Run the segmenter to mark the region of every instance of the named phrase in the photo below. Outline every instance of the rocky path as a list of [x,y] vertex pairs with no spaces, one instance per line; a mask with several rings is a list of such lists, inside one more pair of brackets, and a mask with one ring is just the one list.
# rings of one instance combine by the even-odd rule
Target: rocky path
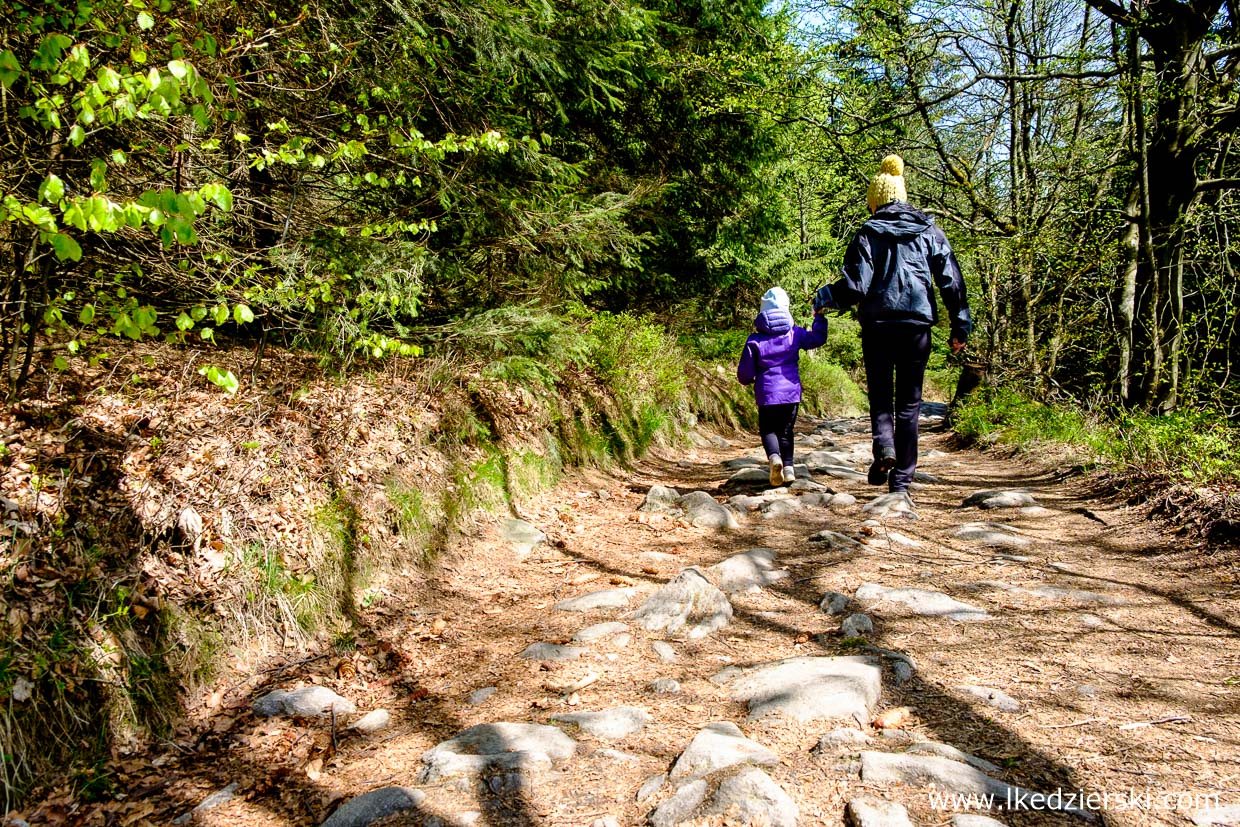
[[342,663],[318,660],[229,690],[212,737],[199,740],[197,758],[170,751],[151,817],[198,824],[451,825],[857,825],[1240,824],[1240,589],[1220,571],[1125,510],[1090,500],[1072,484],[1022,462],[949,449],[942,435],[924,435],[922,472],[910,503],[865,485],[869,438],[861,421],[807,422],[796,484],[771,490],[752,440],[707,438],[681,458],[648,461],[629,475],[576,478],[511,520],[479,527],[475,543],[442,563],[439,584],[416,605],[380,599],[364,613],[371,641]]

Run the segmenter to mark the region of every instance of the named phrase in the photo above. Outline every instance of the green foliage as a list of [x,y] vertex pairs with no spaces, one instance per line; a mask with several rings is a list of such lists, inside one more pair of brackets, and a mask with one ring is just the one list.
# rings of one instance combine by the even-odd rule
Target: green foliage
[[591,356],[591,362],[599,378],[622,404],[634,409],[651,404],[670,404],[682,397],[685,389],[684,354],[668,332],[649,318],[641,318],[626,314],[599,313],[589,324],[588,331],[596,344]]
[[865,395],[845,369],[825,356],[812,352],[802,354],[799,366],[803,389],[802,408],[808,412],[820,415],[845,416],[859,416],[868,408]]

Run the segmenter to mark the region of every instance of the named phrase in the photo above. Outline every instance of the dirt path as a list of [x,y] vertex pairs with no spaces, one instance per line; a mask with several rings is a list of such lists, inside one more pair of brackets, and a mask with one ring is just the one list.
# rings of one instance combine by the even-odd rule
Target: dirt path
[[[549,538],[522,559],[491,525],[441,566],[437,588],[412,606],[392,595],[364,609],[356,653],[284,665],[222,692],[207,731],[118,770],[129,800],[80,810],[72,818],[87,823],[168,823],[224,786],[237,783],[233,797],[196,815],[193,823],[227,825],[319,824],[343,803],[368,791],[402,785],[391,824],[634,825],[649,823],[777,824],[788,815],[773,803],[751,820],[705,815],[717,785],[738,767],[708,775],[706,803],[677,814],[663,807],[693,776],[657,784],[706,725],[732,721],[746,737],[778,758],[760,769],[795,806],[801,824],[841,824],[849,801],[864,794],[901,803],[917,825],[949,824],[953,812],[917,780],[968,765],[938,755],[900,783],[877,770],[890,755],[922,755],[927,741],[950,745],[978,759],[987,776],[1031,792],[1095,795],[1076,804],[1114,825],[1180,824],[1214,804],[1240,806],[1240,586],[1210,561],[1121,508],[1091,500],[1076,482],[1059,480],[1026,463],[950,448],[942,434],[923,434],[921,469],[935,478],[913,493],[919,520],[894,517],[868,525],[861,508],[879,489],[818,473],[814,480],[857,497],[856,505],[812,505],[774,516],[745,512],[734,531],[693,527],[678,516],[638,513],[651,485],[708,491],[720,500],[737,491],[760,495],[765,486],[724,487],[731,472],[720,463],[753,454],[749,438],[707,443],[679,459],[653,458],[625,476],[589,475],[570,480],[520,514]],[[778,714],[753,720],[721,669],[748,669],[789,657],[857,657],[881,667],[881,695],[864,718],[801,720]],[[788,573],[760,590],[729,594],[733,615],[727,627],[693,641],[645,630],[631,612],[689,565],[705,568],[753,547],[775,550],[774,568]],[[550,724],[577,741],[572,756],[544,765],[426,778],[423,753],[470,727],[498,722]],[[324,719],[255,718],[248,705],[265,691],[311,681],[328,686],[366,710],[390,709],[392,724],[366,736]],[[614,739],[589,734],[554,715],[635,707],[649,715],[640,730]],[[860,422],[808,423],[814,448],[851,454],[861,471],[868,439]],[[882,588],[939,592],[974,607],[960,619],[915,613]],[[1038,507],[985,510],[960,504],[978,489],[1018,489],[1032,494]],[[562,599],[632,586],[629,606],[580,612],[555,609]],[[1088,823],[1079,815],[1021,810],[989,813],[1008,825]],[[586,651],[571,661],[521,656],[536,642],[579,645]],[[961,525],[1000,522],[1015,540],[957,537]],[[862,612],[874,623],[865,640],[840,637],[841,619]],[[904,706],[911,716],[894,731],[872,729],[871,716]],[[626,623],[591,642],[573,643],[580,630],[608,620]],[[852,601],[842,614],[828,614],[819,604],[832,591]],[[855,538],[859,544],[808,541],[824,528]],[[737,810],[766,799],[749,789]]]

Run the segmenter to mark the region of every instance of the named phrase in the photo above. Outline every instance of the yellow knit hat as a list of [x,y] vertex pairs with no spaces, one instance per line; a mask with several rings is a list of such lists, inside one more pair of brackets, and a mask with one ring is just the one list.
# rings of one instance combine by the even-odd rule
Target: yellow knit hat
[[904,162],[898,155],[892,154],[887,156],[881,161],[879,173],[872,179],[867,192],[867,200],[871,213],[890,201],[907,201],[907,195],[905,183],[903,176]]

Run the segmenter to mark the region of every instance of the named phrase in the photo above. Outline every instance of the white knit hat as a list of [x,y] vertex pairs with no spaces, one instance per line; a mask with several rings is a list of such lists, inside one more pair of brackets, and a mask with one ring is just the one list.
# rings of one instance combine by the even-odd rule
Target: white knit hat
[[760,311],[763,312],[773,309],[779,309],[788,310],[790,305],[789,298],[785,290],[781,287],[775,286],[768,290],[763,296],[761,302]]
[[892,201],[907,201],[906,185],[903,177],[904,163],[900,156],[892,154],[885,157],[881,163],[879,172],[870,183],[867,194],[867,200],[869,208],[873,212],[883,205]]

